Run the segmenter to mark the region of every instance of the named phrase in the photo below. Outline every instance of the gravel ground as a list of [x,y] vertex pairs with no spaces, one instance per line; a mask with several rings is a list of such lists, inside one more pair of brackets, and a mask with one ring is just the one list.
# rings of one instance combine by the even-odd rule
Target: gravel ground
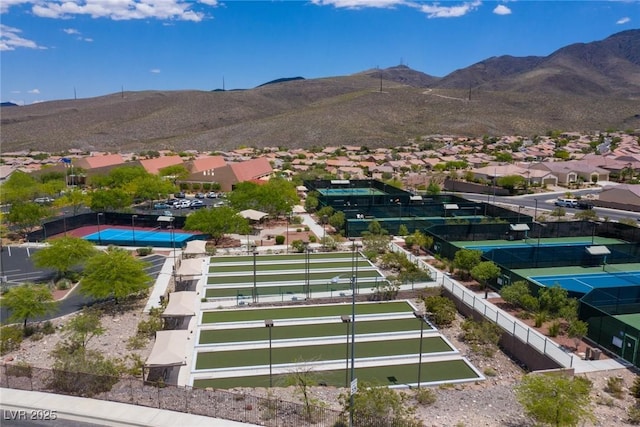
[[[516,401],[514,389],[524,374],[523,369],[499,351],[491,359],[472,353],[465,344],[458,339],[462,319],[460,316],[453,326],[441,331],[481,372],[487,372],[490,367],[497,375],[487,377],[487,381],[456,385],[452,387],[434,387],[438,399],[432,405],[424,406],[412,399],[410,404],[415,405],[417,417],[422,420],[425,426],[526,426],[533,425],[523,414],[522,408]],[[626,412],[634,403],[628,392],[628,387],[632,385],[635,375],[626,369],[606,372],[591,373],[586,376],[593,381],[593,396],[595,421],[584,426],[628,425]],[[132,351],[126,348],[127,339],[135,334],[138,322],[148,317],[142,313],[143,302],[139,301],[125,311],[123,307],[107,311],[103,318],[103,325],[106,329],[106,333],[90,342],[89,346],[100,351],[107,356],[125,359],[128,354],[135,353],[145,359],[151,351],[152,343],[140,350]],[[25,340],[20,349],[5,356],[4,361],[25,361],[33,366],[47,368],[52,362],[49,354],[61,337],[61,332],[56,332],[37,341]],[[338,395],[345,390],[331,387],[313,387],[311,395],[331,408],[339,410]],[[605,392],[607,377],[620,376],[624,383],[624,395],[622,399],[617,399]],[[286,401],[299,401],[294,388],[272,388],[270,396]],[[238,389],[232,391],[250,395],[267,397],[268,389]],[[238,412],[236,399],[229,399],[221,406]],[[57,327],[64,324],[69,318],[60,318],[54,322]],[[143,404],[144,397],[134,399]],[[414,392],[407,390],[411,397]],[[124,401],[131,401],[128,396]]]

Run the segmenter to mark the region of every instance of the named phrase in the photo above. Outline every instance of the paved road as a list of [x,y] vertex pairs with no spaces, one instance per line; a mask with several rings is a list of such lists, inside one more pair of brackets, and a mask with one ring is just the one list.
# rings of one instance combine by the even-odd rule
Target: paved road
[[[7,277],[7,282],[9,286],[15,286],[27,282],[39,283],[51,280],[55,275],[54,271],[37,268],[33,265],[31,255],[39,249],[17,247],[2,247],[1,257],[2,261],[1,266]],[[64,300],[60,301],[57,312],[39,319],[32,320],[46,320],[66,315],[82,309],[86,305],[96,301],[93,299],[82,295],[76,287]],[[151,255],[143,259],[150,265],[145,270],[151,275],[154,283],[166,259],[163,255]],[[8,313],[5,307],[0,307],[0,323],[4,323],[8,317]]]

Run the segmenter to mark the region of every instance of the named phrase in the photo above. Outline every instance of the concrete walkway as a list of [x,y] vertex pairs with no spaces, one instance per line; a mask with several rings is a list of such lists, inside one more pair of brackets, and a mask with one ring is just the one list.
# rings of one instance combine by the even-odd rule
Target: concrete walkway
[[169,427],[182,426],[197,427],[201,426],[214,427],[230,427],[251,426],[255,425],[227,420],[127,404],[78,397],[12,389],[0,388],[0,408],[3,412],[3,419],[9,420],[12,414],[15,421],[24,421],[21,425],[28,425],[31,413],[35,411],[51,411],[50,415],[55,414],[57,421],[39,421],[33,425],[65,425],[64,420],[70,420],[96,424],[104,426],[130,426]]

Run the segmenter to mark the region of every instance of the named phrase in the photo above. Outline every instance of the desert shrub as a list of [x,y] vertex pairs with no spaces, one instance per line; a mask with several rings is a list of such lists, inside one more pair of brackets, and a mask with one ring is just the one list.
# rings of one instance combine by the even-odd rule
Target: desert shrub
[[71,282],[69,279],[63,278],[56,283],[56,289],[61,290],[66,290],[70,288],[71,286]]
[[277,245],[281,245],[284,244],[285,240],[285,236],[281,235],[277,235],[275,238],[275,241]]
[[495,323],[488,321],[477,322],[471,319],[466,319],[462,325],[462,330],[461,339],[469,343],[472,350],[489,357],[495,353],[499,341],[502,334],[501,328]]
[[636,399],[640,399],[640,376],[636,376],[632,385],[629,390],[631,395],[632,396]]
[[424,300],[426,310],[429,318],[436,326],[440,327],[450,325],[455,319],[457,311],[454,303],[449,299],[442,296],[427,296]]
[[21,327],[14,325],[10,326],[5,326],[0,329],[0,355],[3,355],[14,350],[18,349],[23,339],[23,331]]
[[496,370],[490,367],[486,367],[488,368],[485,368],[483,372],[484,372],[485,376],[490,377],[494,377],[498,374]]
[[148,320],[143,320],[138,323],[137,331],[137,335],[150,338],[154,337],[156,332],[162,329],[162,319],[154,316],[149,318]]
[[547,313],[543,311],[539,312],[534,315],[534,326],[537,328],[541,327],[547,319]]
[[142,248],[137,248],[136,251],[139,256],[146,256],[150,255],[153,251],[153,248],[151,247],[140,247]]
[[548,333],[550,337],[556,337],[560,334],[561,325],[559,321],[553,321],[551,325],[549,327]]
[[428,388],[421,388],[416,391],[415,397],[417,401],[422,405],[430,405],[436,402],[437,398],[436,393],[432,389]]
[[607,393],[613,396],[618,399],[623,399],[623,387],[624,383],[621,377],[607,377],[607,383],[604,389]]
[[134,350],[141,349],[146,345],[148,338],[142,335],[137,334],[133,336],[132,336],[127,340],[127,344],[126,346],[128,350]]
[[55,333],[55,327],[54,327],[52,322],[48,320],[44,322],[41,328],[41,332],[46,335],[50,335]]
[[629,423],[633,425],[639,425],[640,423],[640,408],[637,404],[630,407],[627,412],[628,420]]

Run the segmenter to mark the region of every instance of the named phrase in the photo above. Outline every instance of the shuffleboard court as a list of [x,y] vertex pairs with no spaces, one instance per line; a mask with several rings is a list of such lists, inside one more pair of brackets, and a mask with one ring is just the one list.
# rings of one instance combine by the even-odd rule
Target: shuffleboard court
[[[202,324],[233,322],[264,321],[266,319],[278,320],[287,319],[315,318],[320,317],[351,315],[351,304],[330,304],[328,305],[318,305],[296,306],[277,308],[263,309],[224,310],[208,311],[202,313]],[[355,307],[356,315],[384,314],[393,313],[413,313],[414,309],[407,301],[396,301],[394,302],[368,303],[357,303]]]
[[[417,383],[418,363],[413,364],[398,364],[369,367],[356,367],[355,376],[358,380],[381,386],[387,386],[411,384]],[[470,381],[482,379],[478,372],[465,360],[460,360],[433,361],[422,367],[420,378],[422,384],[431,383],[446,383],[458,381]],[[269,375],[257,375],[255,376],[231,377],[204,379],[195,379],[194,387],[204,388],[209,387],[223,389],[238,387],[269,387]],[[328,386],[345,387],[345,369],[341,370],[331,370],[315,371],[315,375]],[[287,374],[274,374],[273,379],[274,386],[288,386]]]
[[[262,365],[269,363],[269,347],[246,350],[213,351],[209,352],[201,351],[196,355],[195,369],[200,370]],[[273,365],[294,363],[301,360],[325,361],[338,360],[344,360],[345,354],[345,342],[339,343],[289,347],[273,347],[271,354]],[[402,339],[378,341],[356,341],[357,358],[378,357],[385,357],[419,353],[420,338]],[[435,353],[456,352],[441,336],[431,336],[423,338],[423,354]],[[342,328],[344,336],[344,325]]]
[[[272,330],[272,340],[305,338],[311,336],[320,337],[345,336],[345,326],[337,315],[332,323],[319,323],[295,325],[278,325],[276,321]],[[218,344],[236,342],[242,337],[243,342],[256,341],[263,341],[268,339],[268,333],[263,324],[258,327],[253,328],[201,330],[199,340],[199,344]],[[357,318],[357,333],[361,335],[365,334],[420,331],[420,324],[414,317],[402,319],[392,319],[376,321],[371,320],[363,321]],[[432,329],[428,323],[423,324],[424,331]]]

